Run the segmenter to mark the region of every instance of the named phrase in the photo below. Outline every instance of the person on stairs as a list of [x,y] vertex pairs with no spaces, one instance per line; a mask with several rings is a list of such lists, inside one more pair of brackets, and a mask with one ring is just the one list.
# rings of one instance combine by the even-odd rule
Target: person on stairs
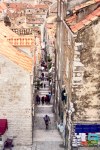
[[41,99],[42,105],[44,105],[45,99],[44,95]]
[[38,95],[36,95],[36,104],[38,104],[39,106],[40,102],[40,96]]
[[51,96],[51,92],[48,93],[49,100],[49,104],[50,104]]
[[47,115],[46,114],[44,118],[46,129],[46,131],[49,127],[50,121],[50,117]]
[[44,73],[41,74],[41,79],[44,80]]

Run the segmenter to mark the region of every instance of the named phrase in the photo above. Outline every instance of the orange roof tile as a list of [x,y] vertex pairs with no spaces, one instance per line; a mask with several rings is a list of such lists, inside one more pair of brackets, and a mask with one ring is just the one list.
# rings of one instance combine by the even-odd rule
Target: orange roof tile
[[76,21],[76,14],[74,14],[74,15],[66,19],[67,23],[70,23],[74,21],[75,19]]
[[19,36],[17,34],[13,32],[10,28],[5,26],[4,23],[0,22],[0,35],[2,35],[6,37]]
[[0,36],[0,54],[6,57],[15,63],[29,72],[32,72],[32,58],[29,57],[22,52],[19,51],[15,48],[2,36]]
[[100,16],[100,8],[99,8],[95,10],[92,14],[96,16]]
[[0,7],[2,10],[7,9],[7,7],[5,3],[0,3]]
[[99,16],[100,18],[100,8],[97,8],[97,9],[92,12],[92,13],[85,17],[85,19],[83,19],[83,20],[79,22],[74,25],[70,26],[71,30],[74,32],[76,32],[83,28],[87,25],[88,25],[93,21],[97,20],[98,18]]
[[35,5],[33,5],[34,8],[43,9],[47,9],[49,7],[47,5],[39,4]]
[[43,24],[44,21],[38,20],[34,20],[36,21],[31,21],[28,23],[37,24]]
[[87,25],[91,23],[92,22],[86,19],[85,19],[81,21],[83,22],[82,23],[85,25]]
[[30,46],[34,45],[34,36],[18,36],[20,37],[16,37],[8,38],[8,41],[14,46],[22,46],[20,47],[26,46],[30,47]]
[[95,0],[95,2],[100,2],[100,0]]
[[0,8],[0,12],[2,12],[2,8]]
[[80,22],[76,24],[75,27],[76,28],[79,30],[80,29],[84,27],[84,26],[83,22]]
[[19,2],[21,3],[9,3],[9,6],[7,7],[14,9],[12,10],[20,11],[25,9],[26,8],[26,4]]

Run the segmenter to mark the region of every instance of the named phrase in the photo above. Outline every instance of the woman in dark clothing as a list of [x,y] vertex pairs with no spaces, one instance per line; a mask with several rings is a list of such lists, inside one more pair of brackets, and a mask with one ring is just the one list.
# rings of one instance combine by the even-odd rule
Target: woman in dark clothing
[[41,76],[42,80],[44,80],[44,73],[42,73]]
[[49,104],[50,102],[49,96],[47,95],[46,94],[45,100],[46,104]]
[[44,104],[45,99],[44,95],[41,99],[42,105]]
[[40,104],[40,99],[39,95],[36,95],[36,104]]
[[45,100],[46,105],[48,101],[47,96],[46,94],[45,99]]

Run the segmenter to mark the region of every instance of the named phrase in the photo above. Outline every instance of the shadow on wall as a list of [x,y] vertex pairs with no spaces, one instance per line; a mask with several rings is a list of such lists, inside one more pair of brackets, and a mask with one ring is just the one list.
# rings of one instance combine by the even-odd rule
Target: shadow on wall
[[89,0],[76,0],[78,1],[74,0],[68,0],[68,9],[70,9],[77,5],[78,5],[84,2],[87,2]]

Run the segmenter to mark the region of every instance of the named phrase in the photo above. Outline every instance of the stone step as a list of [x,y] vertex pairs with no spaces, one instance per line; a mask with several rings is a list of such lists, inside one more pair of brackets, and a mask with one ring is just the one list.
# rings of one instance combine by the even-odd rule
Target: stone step
[[63,142],[61,141],[45,141],[47,142],[43,141],[44,142],[40,141],[35,141],[37,142],[33,142],[33,145],[32,150],[64,150],[64,148],[62,148]]
[[41,92],[44,91],[42,92],[49,91],[50,91],[49,87],[45,87],[47,88],[41,88],[40,87],[39,92]]
[[50,91],[50,88],[48,87],[44,88],[40,88],[39,90],[41,93],[41,91],[45,92],[46,91]]
[[47,91],[43,92],[39,92],[39,95],[42,95],[40,96],[44,95],[48,95],[49,92]]
[[38,105],[35,110],[35,113],[47,113],[45,112],[52,113],[53,111],[53,105],[48,105],[50,106],[46,105]]
[[[43,106],[48,105],[52,105],[53,103],[52,98],[50,101],[50,104],[43,103],[45,104],[43,105],[42,104],[41,100],[40,103],[40,104],[36,106],[40,106],[39,105]],[[46,96],[44,95],[40,95],[40,99],[42,96]]]
[[48,92],[49,94],[50,90],[40,90],[39,93],[47,93]]
[[[34,134],[33,142],[37,141],[40,142],[47,142],[45,141],[49,142],[47,141],[53,142],[62,141],[60,142],[64,141],[61,139],[59,132],[58,134],[58,130],[36,130],[35,129]],[[46,149],[45,148],[45,150],[46,150]]]
[[45,92],[41,93],[39,93],[39,95],[40,97],[48,95],[48,92],[43,93]]
[[42,89],[50,89],[50,86],[48,85],[44,86],[46,87],[42,86],[44,87],[40,87],[40,91]]

